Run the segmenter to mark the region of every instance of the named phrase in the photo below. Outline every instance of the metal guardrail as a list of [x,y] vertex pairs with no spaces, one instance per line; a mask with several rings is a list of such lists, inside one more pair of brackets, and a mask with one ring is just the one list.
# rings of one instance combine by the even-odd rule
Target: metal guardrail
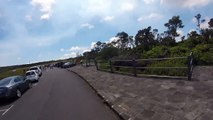
[[[132,74],[137,77],[138,75],[137,70],[140,69],[186,69],[187,71],[187,77],[183,77],[183,76],[179,78],[188,78],[188,80],[191,80],[192,76],[193,66],[193,53],[191,52],[189,56],[180,57],[166,58],[158,58],[142,59],[138,59],[134,60],[136,59],[130,60],[109,60],[108,63],[110,64],[106,66],[110,68],[106,71],[110,71],[112,73],[117,72],[112,68],[127,68],[132,69]],[[185,67],[150,67],[136,66],[137,62],[142,61],[153,61],[170,60],[176,60],[179,59],[187,59],[187,66]],[[114,62],[131,62],[131,66],[118,66],[111,64]],[[100,65],[100,63],[103,61],[98,61],[94,60],[95,64],[97,70],[101,70]],[[161,77],[166,75],[143,75],[146,76],[153,76],[157,77],[157,76]],[[177,78],[179,76],[167,76],[170,77],[174,78],[173,77]]]

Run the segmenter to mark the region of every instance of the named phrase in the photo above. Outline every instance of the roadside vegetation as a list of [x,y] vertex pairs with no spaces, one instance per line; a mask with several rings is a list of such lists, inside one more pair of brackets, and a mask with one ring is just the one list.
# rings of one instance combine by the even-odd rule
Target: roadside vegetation
[[0,73],[0,80],[6,77],[18,75],[24,75],[25,73],[25,69],[27,68],[17,68],[19,69],[8,70]]
[[[110,42],[102,42],[98,41],[95,46],[91,51],[83,53],[83,56],[78,57],[77,59],[83,59],[87,60],[94,59],[98,60],[105,61],[100,63],[100,67],[104,69],[109,69],[109,60],[128,60],[137,59],[160,58],[165,58],[189,56],[192,51],[194,59],[194,65],[213,65],[213,17],[208,22],[209,28],[202,28],[201,25],[205,21],[199,13],[195,17],[197,21],[197,26],[195,26],[194,30],[190,32],[185,36],[180,37],[180,33],[177,32],[183,28],[184,28],[184,25],[180,17],[181,16],[174,16],[170,19],[164,25],[166,29],[163,33],[159,33],[157,29],[155,29],[150,26],[137,31],[136,35],[132,36],[125,32],[121,32],[117,33],[114,40]],[[139,66],[148,67],[187,67],[187,58],[182,60],[171,60],[151,62],[143,64],[141,62]],[[141,73],[150,74],[170,75],[185,76],[187,70],[181,70],[151,69],[147,69],[145,70],[140,70]],[[123,68],[124,69],[119,71],[128,72],[132,71],[133,69]],[[121,63],[115,65],[120,65],[129,66],[128,63]],[[176,40],[179,38],[179,41]]]
[[10,66],[0,67],[0,80],[6,77],[19,75],[24,76],[26,71],[29,70],[30,67],[35,66],[39,66],[43,65],[46,66],[50,66],[52,64],[61,63],[72,62],[72,63],[74,62],[72,58],[64,60],[62,60],[49,61],[34,63],[30,64],[18,65]]
[[33,66],[48,64],[56,61],[49,61],[47,62],[33,63],[32,64],[18,65],[10,66],[0,67],[0,80],[6,77],[18,75],[22,75],[23,76],[28,69]]

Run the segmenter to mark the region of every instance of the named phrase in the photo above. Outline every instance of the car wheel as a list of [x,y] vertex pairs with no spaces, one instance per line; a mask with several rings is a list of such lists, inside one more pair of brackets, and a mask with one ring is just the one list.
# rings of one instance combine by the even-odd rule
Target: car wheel
[[16,95],[19,99],[22,95],[22,94],[20,90],[18,88],[16,91]]
[[30,82],[29,81],[28,88],[32,88],[32,83]]

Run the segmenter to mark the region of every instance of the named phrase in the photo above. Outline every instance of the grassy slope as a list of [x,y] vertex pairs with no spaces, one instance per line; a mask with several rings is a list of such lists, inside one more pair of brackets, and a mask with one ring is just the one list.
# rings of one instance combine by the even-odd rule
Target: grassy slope
[[19,68],[17,69],[9,70],[1,72],[0,75],[0,79],[2,79],[6,77],[17,75],[24,75],[26,68]]

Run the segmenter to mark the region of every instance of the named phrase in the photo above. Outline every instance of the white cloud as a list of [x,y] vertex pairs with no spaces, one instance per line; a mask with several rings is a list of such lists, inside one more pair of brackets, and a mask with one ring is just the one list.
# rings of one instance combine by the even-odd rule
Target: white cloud
[[44,14],[39,18],[42,20],[46,20],[50,19],[50,14]]
[[104,21],[108,22],[113,20],[114,18],[114,16],[106,16],[100,21]]
[[88,0],[84,2],[86,3],[81,6],[84,7],[85,7],[87,11],[93,12],[97,13],[95,12],[103,12],[107,10],[111,5],[111,1],[109,0]]
[[92,51],[89,49],[86,49],[85,51],[84,49],[82,53]]
[[177,32],[181,37],[182,35],[183,37],[184,33],[182,30],[178,29]]
[[95,48],[95,44],[98,42],[92,42],[90,47],[91,49]]
[[150,19],[154,20],[158,20],[163,18],[163,15],[162,15],[158,13],[152,13],[147,16],[138,18],[139,23],[140,22],[144,22],[146,20],[150,20]]
[[[204,21],[205,19],[205,22],[201,23],[200,24],[200,28],[204,29],[209,27],[208,23],[210,19],[210,17],[205,17]],[[194,17],[192,20],[193,23],[197,24],[197,19]]]
[[185,36],[184,35],[184,32],[182,30],[178,29],[177,32],[179,35],[179,37],[176,37],[176,41],[181,41],[181,37]]
[[119,40],[119,37],[113,37],[109,39],[108,43],[115,42]]
[[95,26],[88,23],[83,23],[85,24],[81,24],[81,28],[84,28],[93,29],[94,27]]
[[[67,50],[66,51],[67,52],[69,53],[65,53],[62,57],[59,58],[61,59],[65,59],[72,58],[76,57],[76,56],[84,53],[85,52],[90,51],[90,48],[88,47],[84,47],[74,46],[69,49]],[[65,50],[63,48],[63,51],[65,51]]]
[[197,20],[194,16],[192,20],[193,23],[197,23]]
[[131,11],[134,9],[134,4],[133,4],[129,2],[124,3],[126,2],[122,3],[121,4],[121,10],[124,11],[128,11],[126,12]]
[[82,52],[87,51],[91,48],[88,47],[84,47],[74,46],[67,50],[67,51],[71,52],[75,52],[84,53]]
[[156,0],[143,0],[145,4],[150,4],[154,2]]
[[67,53],[62,56],[61,59],[65,59],[72,58],[76,57],[77,53],[75,52],[70,52],[72,53]]
[[93,16],[97,17],[97,16],[101,18],[101,21],[105,16],[112,15],[110,16],[115,16],[117,19],[117,16],[127,16],[129,15],[125,12],[129,12],[135,10],[140,3],[142,3],[137,0],[115,0],[117,1],[111,0],[85,0],[87,1],[83,2],[81,6],[82,10],[80,10],[80,14],[81,16],[85,16],[89,18],[91,18]]
[[32,5],[39,8],[39,9],[42,13],[41,17],[39,18],[44,19],[49,19],[53,12],[53,5],[55,4],[55,0],[33,0],[31,1],[31,5]]
[[190,33],[193,31],[197,31],[194,29],[190,29],[189,32]]
[[66,51],[62,48],[59,50],[62,52]]
[[25,19],[30,22],[32,21],[32,16],[28,15],[27,16],[26,14]]
[[68,50],[71,51],[77,51],[82,49],[84,49],[77,46],[74,47],[72,47]]
[[[118,41],[119,39],[119,37],[112,37],[107,41],[104,42],[107,44]],[[117,46],[116,44],[115,47]],[[94,46],[95,48],[95,45]]]
[[209,27],[208,21],[209,23],[210,19],[209,17],[205,17],[205,22],[204,22],[200,24],[200,28],[205,29]]
[[213,0],[177,0],[179,1],[175,0],[161,0],[161,4],[172,5],[170,6],[177,7],[183,7],[187,8],[200,7],[208,5],[209,3],[213,3]]

